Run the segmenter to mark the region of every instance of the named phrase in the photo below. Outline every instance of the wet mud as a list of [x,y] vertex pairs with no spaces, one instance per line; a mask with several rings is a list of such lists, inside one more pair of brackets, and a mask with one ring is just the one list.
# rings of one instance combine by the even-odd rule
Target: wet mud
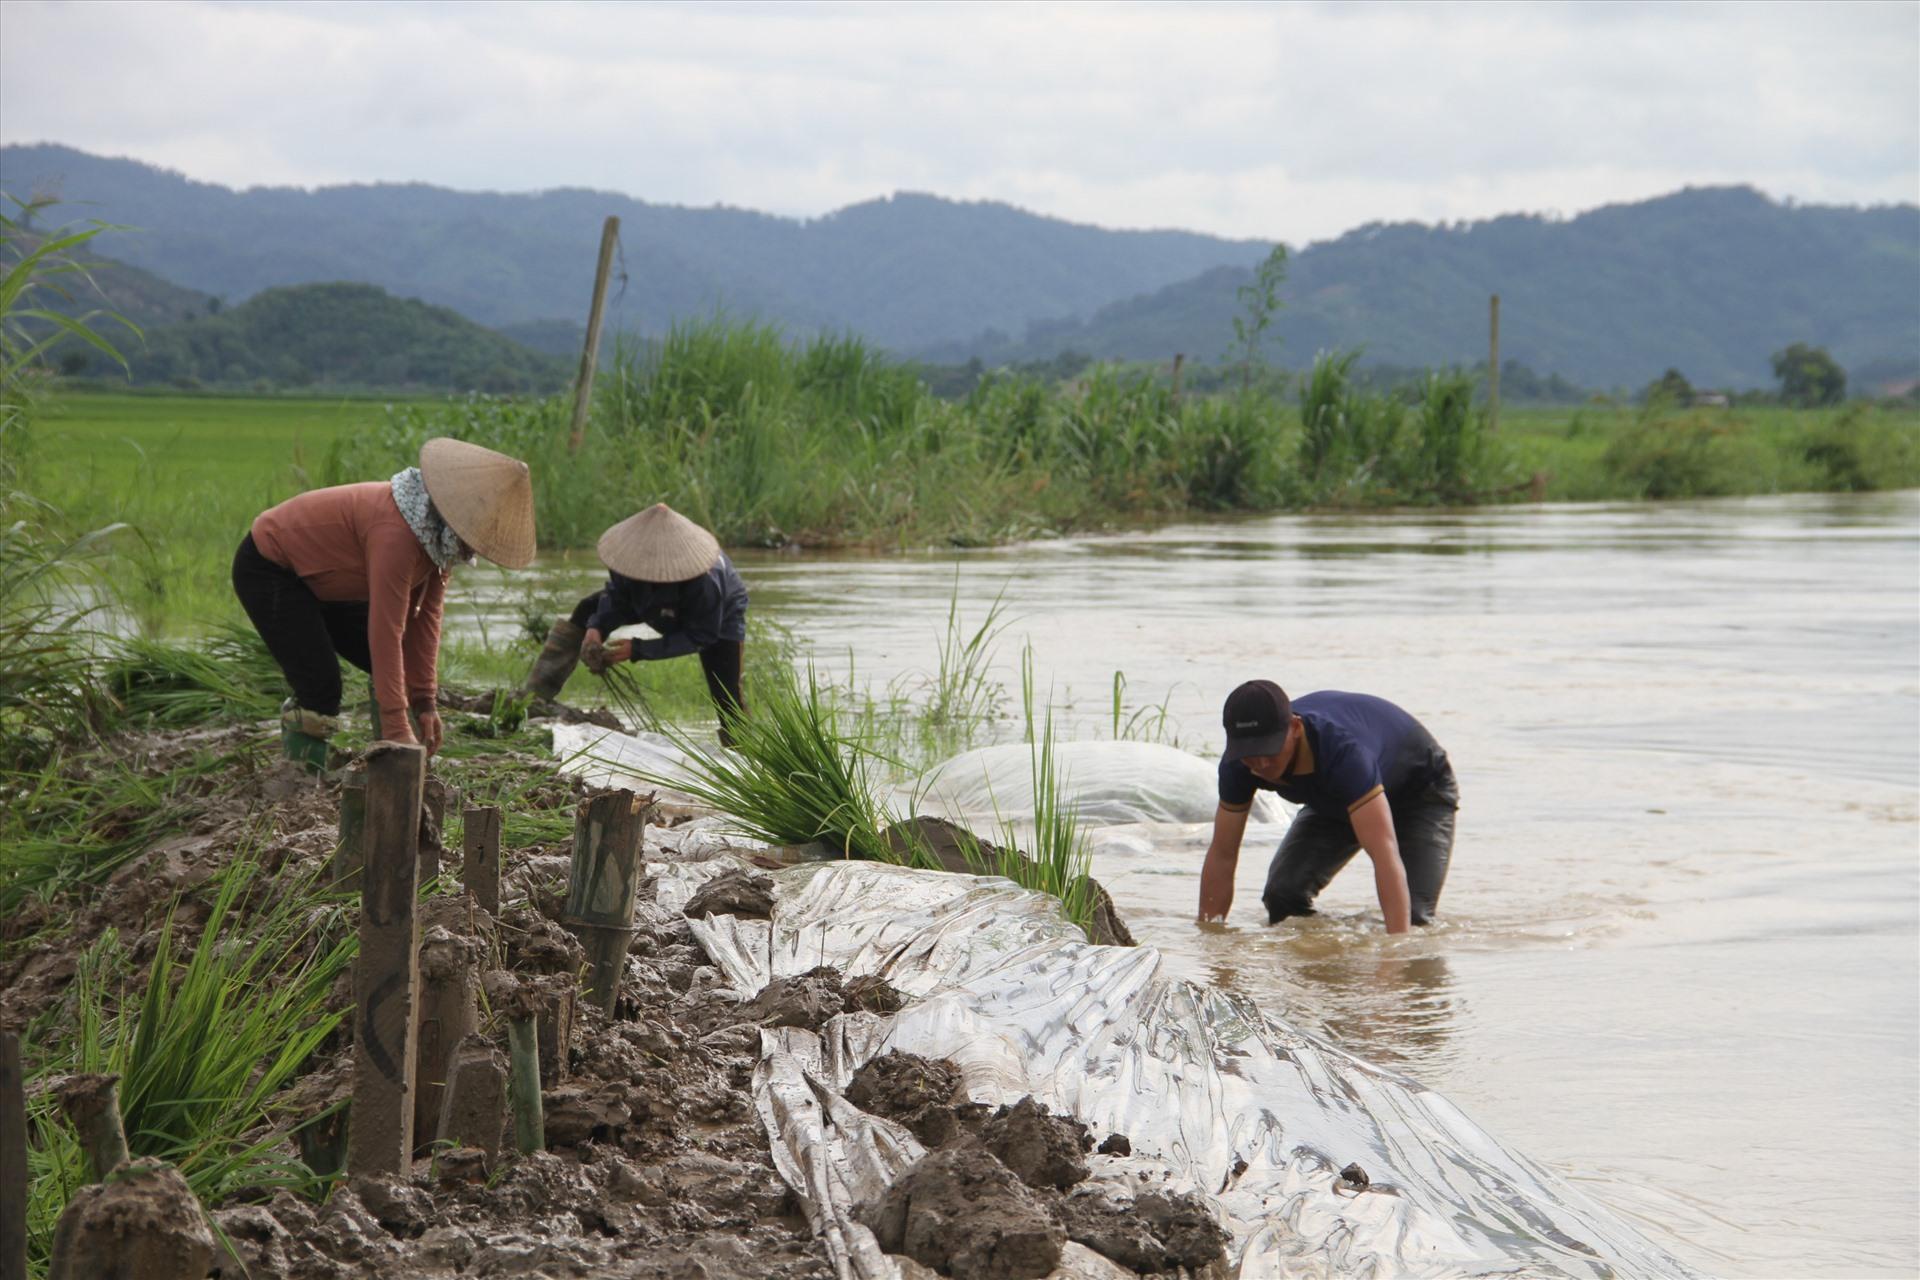
[[[1196,1273],[1224,1265],[1227,1236],[1203,1201],[1193,1195],[1135,1189],[1119,1180],[1095,1180],[1088,1156],[1094,1145],[1087,1127],[1070,1117],[1051,1114],[1031,1096],[995,1110],[960,1099],[961,1072],[954,1064],[892,1050],[857,1070],[845,1095],[854,1105],[902,1125],[932,1150],[880,1198],[862,1205],[857,1214],[890,1252],[900,1252],[944,1275],[991,1280],[1047,1275],[1069,1239],[1141,1274]],[[1128,1155],[1132,1145],[1124,1135],[1112,1134],[1101,1145],[1101,1154]]]

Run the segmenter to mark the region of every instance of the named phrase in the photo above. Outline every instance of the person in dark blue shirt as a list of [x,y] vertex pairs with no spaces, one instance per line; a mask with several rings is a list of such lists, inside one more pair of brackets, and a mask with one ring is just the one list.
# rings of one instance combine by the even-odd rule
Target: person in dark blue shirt
[[1218,773],[1219,805],[1201,876],[1200,919],[1223,921],[1232,903],[1234,871],[1255,791],[1269,789],[1300,808],[1272,860],[1262,898],[1272,924],[1288,917],[1314,914],[1313,901],[1354,854],[1364,847],[1373,864],[1376,889],[1389,934],[1432,920],[1450,862],[1459,792],[1446,753],[1417,719],[1390,701],[1364,694],[1324,690],[1292,699],[1275,683],[1259,679],[1242,684],[1227,698],[1222,716],[1228,739]]
[[[745,584],[710,532],[663,504],[656,504],[604,532],[597,549],[610,574],[605,588],[580,600],[570,617],[556,622],[526,684],[531,693],[550,699],[557,696],[577,661],[600,675],[614,662],[667,659],[697,653],[720,720],[720,741],[731,746],[733,720],[744,710],[741,677],[749,600]],[[659,634],[656,638],[605,640],[613,631],[642,622]]]

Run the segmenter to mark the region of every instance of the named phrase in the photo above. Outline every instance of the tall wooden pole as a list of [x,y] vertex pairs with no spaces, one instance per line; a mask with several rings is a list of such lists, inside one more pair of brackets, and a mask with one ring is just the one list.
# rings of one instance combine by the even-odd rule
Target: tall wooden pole
[[1490,296],[1490,347],[1489,370],[1489,432],[1496,432],[1498,428],[1500,363],[1499,342],[1500,299],[1498,293]]
[[577,452],[583,441],[601,333],[606,291],[614,248],[618,239],[619,219],[610,215],[604,223],[583,354],[576,388],[569,445],[569,452]]
[[425,751],[415,744],[380,743],[368,752],[359,951],[354,967],[355,1006],[352,1103],[348,1139],[348,1170],[353,1174],[409,1175],[413,1150],[416,1022],[419,987],[419,922],[415,907],[419,881],[418,844],[425,774]]

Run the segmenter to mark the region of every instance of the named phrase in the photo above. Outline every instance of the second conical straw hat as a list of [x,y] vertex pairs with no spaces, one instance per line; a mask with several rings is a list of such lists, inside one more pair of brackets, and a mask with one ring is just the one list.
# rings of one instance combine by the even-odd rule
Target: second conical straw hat
[[533,561],[536,550],[533,503],[529,469],[524,462],[476,444],[444,437],[427,440],[421,449],[419,461],[423,482],[436,510],[457,535],[480,556],[508,568],[524,568]]
[[707,572],[720,559],[720,546],[712,533],[660,502],[607,529],[599,540],[597,550],[604,565],[627,578],[655,582],[675,582],[695,578]]

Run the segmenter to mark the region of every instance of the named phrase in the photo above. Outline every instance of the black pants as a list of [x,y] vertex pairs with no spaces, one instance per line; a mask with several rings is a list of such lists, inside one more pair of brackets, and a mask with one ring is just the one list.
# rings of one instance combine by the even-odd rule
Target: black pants
[[[743,642],[722,639],[698,652],[707,686],[720,720],[722,741],[730,743],[730,726],[734,717],[744,706],[741,684],[743,663]],[[587,627],[598,607],[601,596],[597,593],[581,599],[569,617],[573,625],[583,629]]]
[[[1270,925],[1289,916],[1314,915],[1313,900],[1361,848],[1347,815],[1324,814],[1305,807],[1295,817],[1272,859],[1262,899],[1268,910]],[[1396,838],[1407,878],[1413,924],[1424,925],[1432,920],[1445,881],[1454,840],[1458,790],[1450,768],[1443,777],[1410,797],[1389,798]]]
[[371,673],[367,602],[322,602],[295,572],[264,557],[249,534],[242,541],[233,560],[232,577],[235,592],[266,646],[287,677],[299,706],[323,715],[339,715],[342,697],[342,679],[339,660],[343,658],[361,670]]

